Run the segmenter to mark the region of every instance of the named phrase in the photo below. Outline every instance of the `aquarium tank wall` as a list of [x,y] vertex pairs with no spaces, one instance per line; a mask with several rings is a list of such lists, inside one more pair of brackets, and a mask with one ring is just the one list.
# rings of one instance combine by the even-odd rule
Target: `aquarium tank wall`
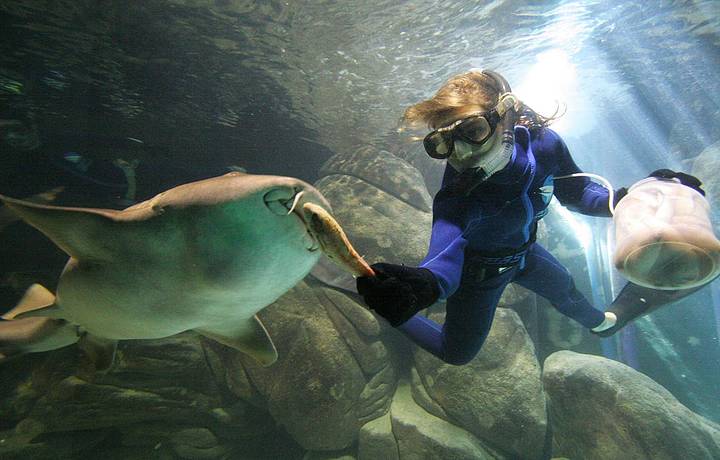
[[[537,227],[536,240],[568,270],[578,290],[594,306],[603,311],[622,301],[629,312],[616,333],[604,338],[559,312],[548,300],[513,282],[503,291],[486,341],[476,356],[462,365],[446,363],[425,350],[367,306],[352,277],[378,274],[367,266],[381,262],[417,267],[426,257],[446,162],[427,156],[422,141],[431,129],[408,129],[401,121],[406,108],[430,97],[452,76],[475,69],[493,70],[505,76],[517,98],[543,116],[556,116],[549,127],[560,135],[580,170],[601,176],[615,190],[628,187],[663,168],[702,180],[711,229],[720,236],[720,1],[704,0],[639,2],[611,0],[495,1],[274,1],[217,0],[79,1],[2,0],[0,14],[0,314],[0,459],[595,459],[720,458],[720,285],[716,278],[689,289],[653,289],[630,283],[612,259],[618,246],[613,218],[587,216],[553,198]],[[442,325],[447,305],[441,300],[418,314]],[[663,266],[670,271],[681,262],[673,258]]]

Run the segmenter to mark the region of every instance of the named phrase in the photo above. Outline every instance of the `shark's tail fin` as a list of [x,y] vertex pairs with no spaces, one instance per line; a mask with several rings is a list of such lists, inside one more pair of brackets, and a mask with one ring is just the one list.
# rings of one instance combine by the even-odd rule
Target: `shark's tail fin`
[[49,351],[65,347],[78,341],[80,337],[78,332],[78,328],[62,320],[38,317],[10,320],[0,320],[0,361],[22,354]]
[[55,303],[55,296],[47,289],[39,284],[33,284],[14,308],[0,317],[0,362],[25,353],[41,352],[57,349],[73,344],[79,340],[78,328],[59,318],[59,308]]
[[11,320],[29,317],[41,317],[58,318],[58,311],[59,309],[55,303],[55,296],[47,289],[39,284],[32,284],[18,304],[10,311],[2,315],[2,319]]
[[96,370],[105,372],[109,370],[114,363],[117,341],[95,337],[84,332],[78,327],[62,319],[60,313],[61,309],[55,302],[55,296],[47,289],[39,284],[32,284],[18,304],[10,311],[1,317],[0,324],[0,362],[22,354],[55,350],[81,341],[81,348],[93,363]]

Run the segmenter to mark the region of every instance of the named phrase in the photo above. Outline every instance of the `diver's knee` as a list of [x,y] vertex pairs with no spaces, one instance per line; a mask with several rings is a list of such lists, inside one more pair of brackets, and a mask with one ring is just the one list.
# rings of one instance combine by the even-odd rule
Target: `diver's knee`
[[477,354],[479,350],[469,351],[449,353],[447,351],[442,358],[445,363],[453,365],[458,366],[466,365],[474,359]]
[[448,364],[456,366],[462,366],[467,364],[472,361],[473,357],[475,356],[471,357],[452,357],[442,360],[447,364]]
[[474,359],[480,351],[488,336],[487,332],[483,332],[470,339],[460,340],[452,340],[448,341],[446,336],[443,345],[443,352],[441,358],[445,363],[457,366],[466,365]]

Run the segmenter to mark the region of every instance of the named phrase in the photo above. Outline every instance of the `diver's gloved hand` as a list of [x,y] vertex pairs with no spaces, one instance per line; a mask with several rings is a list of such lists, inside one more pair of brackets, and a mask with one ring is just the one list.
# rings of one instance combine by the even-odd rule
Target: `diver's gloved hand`
[[628,194],[628,190],[626,187],[622,187],[614,191],[614,199],[613,208],[616,207],[619,201]]
[[[671,179],[676,178],[684,185],[694,189],[705,196],[705,191],[701,188],[702,182],[696,177],[686,173],[673,171],[668,169],[660,169],[653,172],[646,177],[653,177]],[[614,202],[613,207],[617,206],[619,201],[628,194],[628,189],[625,187],[617,189],[614,193]]]
[[439,298],[440,290],[437,281],[431,271],[427,269],[384,263],[378,263],[371,266],[376,275],[372,277],[357,277],[357,289],[369,307],[385,318],[394,327],[401,325],[421,310],[430,306]]
[[682,184],[694,189],[700,193],[705,197],[705,191],[701,188],[702,182],[696,177],[686,173],[681,172],[677,172],[667,169],[660,169],[651,173],[648,177],[653,177],[670,179],[675,178],[679,180]]

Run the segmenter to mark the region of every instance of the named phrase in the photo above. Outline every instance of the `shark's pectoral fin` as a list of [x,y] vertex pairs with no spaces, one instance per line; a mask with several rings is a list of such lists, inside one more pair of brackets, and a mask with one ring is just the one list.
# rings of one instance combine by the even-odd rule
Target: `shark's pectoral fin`
[[278,356],[276,348],[268,334],[266,329],[260,320],[257,316],[253,317],[243,322],[236,324],[226,324],[210,326],[194,330],[200,334],[232,348],[236,349],[250,356],[264,366],[268,366],[272,364],[276,361]]
[[101,372],[106,372],[111,369],[115,359],[117,348],[117,340],[107,339],[85,333],[79,341],[79,345],[81,349],[93,364],[96,371]]
[[48,290],[39,284],[33,284],[26,292],[18,304],[11,310],[2,316],[2,319],[9,320],[31,317],[36,317],[61,318],[60,309],[55,303],[55,296]]

